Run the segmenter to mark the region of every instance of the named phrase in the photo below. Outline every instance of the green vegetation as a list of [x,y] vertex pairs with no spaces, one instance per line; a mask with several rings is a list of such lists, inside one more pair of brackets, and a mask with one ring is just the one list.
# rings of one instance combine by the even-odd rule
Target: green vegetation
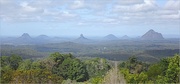
[[[0,69],[1,73],[0,82],[3,83],[62,83],[64,79],[65,80],[71,80],[79,82],[83,82],[88,80],[92,78],[93,81],[93,78],[91,77],[102,77],[103,74],[104,76],[109,69],[110,69],[110,65],[108,64],[107,60],[98,58],[90,60],[86,60],[86,62],[82,62],[82,61],[72,56],[74,55],[70,54],[61,54],[57,52],[54,53],[50,55],[50,56],[43,59],[36,60],[32,60],[28,59],[24,60],[19,56],[14,55],[10,56],[1,56],[0,59],[1,65],[2,65]],[[93,72],[91,73],[87,73],[91,71],[92,70]]]
[[9,56],[1,56],[0,59],[1,64],[0,71],[1,73],[0,82],[3,83],[50,83],[54,84],[61,83],[66,84],[73,83],[77,83],[104,84],[135,83],[179,83],[180,69],[180,55],[177,54],[172,57],[164,58],[162,59],[158,62],[150,64],[145,63],[139,60],[134,56],[130,57],[127,61],[122,62],[118,64],[118,61],[111,61],[101,58],[97,58],[82,60],[76,58],[71,54],[61,54],[57,52],[56,52],[48,56],[48,57],[36,60],[28,59],[23,59],[19,56],[15,55]]
[[41,64],[41,61],[34,61],[27,59],[29,60],[21,60],[23,59],[19,56],[11,55],[13,56],[3,56],[0,58],[1,64],[2,65],[0,71],[1,69],[1,77],[0,82],[3,83],[46,83],[50,82],[55,83],[61,83],[63,81],[63,77],[59,76],[58,76],[55,74],[54,74],[45,67],[45,65]]
[[174,57],[164,58],[160,60],[160,62],[154,64],[148,65],[144,63],[142,63],[138,61],[137,61],[135,57],[131,57],[127,62],[124,62],[119,65],[120,66],[120,70],[122,74],[123,73],[125,78],[128,83],[179,83],[180,81],[179,79],[180,75],[180,65],[179,60],[180,62],[180,56],[176,54]]
[[107,60],[102,58],[94,58],[96,59],[87,60],[85,61],[86,67],[88,73],[90,78],[95,77],[100,78],[97,76],[104,76],[109,69],[110,71],[110,66]]

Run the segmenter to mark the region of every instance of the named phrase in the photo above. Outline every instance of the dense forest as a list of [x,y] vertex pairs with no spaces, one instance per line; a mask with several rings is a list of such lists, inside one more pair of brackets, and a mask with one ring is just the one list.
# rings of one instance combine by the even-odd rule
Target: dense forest
[[146,63],[139,60],[138,60],[136,56],[132,56],[125,61],[113,61],[107,60],[103,58],[79,59],[75,57],[71,54],[62,54],[58,52],[54,52],[56,53],[53,53],[49,56],[44,58],[38,59],[24,59],[20,56],[16,55],[6,56],[2,56],[0,57],[1,67],[0,69],[1,73],[0,82],[3,83],[14,83],[12,84],[19,83],[51,83],[55,84],[60,83],[65,84],[74,83],[78,83],[103,84],[109,84],[130,83],[179,83],[180,71],[180,63],[179,65],[180,56],[179,54],[175,54],[174,56],[163,58],[159,61],[155,63]]

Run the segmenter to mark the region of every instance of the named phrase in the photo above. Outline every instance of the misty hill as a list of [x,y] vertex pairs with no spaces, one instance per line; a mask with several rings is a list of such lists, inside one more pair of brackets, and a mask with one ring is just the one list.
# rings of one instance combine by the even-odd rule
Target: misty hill
[[74,42],[79,43],[86,43],[93,42],[82,35],[84,34],[81,34],[79,38],[75,39]]
[[14,42],[18,44],[33,44],[34,42],[33,38],[27,33],[23,33],[20,37],[15,40]]
[[49,43],[51,40],[51,38],[46,35],[41,35],[37,36],[35,39],[34,37],[34,41],[36,44],[40,44]]
[[51,39],[46,35],[38,35],[40,36],[36,37],[36,39]]
[[150,30],[144,34],[141,38],[141,39],[146,40],[160,40],[164,39],[161,33],[155,32],[155,31],[151,29],[152,30]]
[[21,37],[17,38],[19,39],[26,40],[32,40],[32,39],[28,33],[23,33]]
[[118,39],[115,35],[111,34],[108,35],[103,38],[106,40],[118,40]]
[[122,39],[130,39],[130,37],[126,35],[125,35],[120,38]]

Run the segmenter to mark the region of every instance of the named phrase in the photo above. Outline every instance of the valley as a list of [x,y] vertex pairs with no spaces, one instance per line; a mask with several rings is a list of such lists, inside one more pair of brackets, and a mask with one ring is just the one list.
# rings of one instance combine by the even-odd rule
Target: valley
[[105,58],[107,59],[116,61],[119,60],[123,61],[128,59],[129,57],[134,56],[138,57],[138,59],[143,61],[150,62],[156,62],[165,57],[172,56],[175,54],[179,54],[179,39],[177,38],[171,38],[173,39],[167,38],[163,38],[161,34],[158,33],[153,30],[149,30],[149,31],[145,33],[142,37],[142,39],[140,38],[124,38],[128,36],[126,36],[123,38],[119,38],[112,34],[107,35],[103,38],[95,39],[89,39],[85,37],[84,37],[82,33],[78,39],[74,38],[69,39],[64,37],[62,40],[62,38],[56,39],[58,38],[51,38],[45,35],[41,35],[35,38],[32,38],[29,34],[25,33],[20,37],[16,39],[10,40],[6,43],[7,40],[2,41],[1,48],[1,55],[4,56],[8,56],[14,54],[20,55],[24,58],[31,58],[33,59],[46,57],[50,55],[51,53],[55,52],[59,52],[65,54],[71,53],[72,54],[76,57],[81,58],[85,58],[92,57],[90,58],[97,57]]

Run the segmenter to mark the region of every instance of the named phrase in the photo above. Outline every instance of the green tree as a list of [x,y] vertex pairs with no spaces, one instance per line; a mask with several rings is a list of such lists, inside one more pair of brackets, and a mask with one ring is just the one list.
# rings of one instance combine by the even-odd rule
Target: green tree
[[32,69],[28,70],[17,70],[13,73],[13,77],[11,83],[56,83],[54,84],[58,83],[62,83],[63,79],[61,76],[56,76],[58,75],[52,74],[49,70],[43,69]]
[[0,83],[9,83],[12,79],[13,75],[12,75],[14,71],[9,65],[5,66],[0,68],[1,74],[0,79]]
[[11,64],[9,62],[9,57],[7,56],[2,56],[0,57],[1,67],[3,67]]
[[22,58],[20,56],[14,55],[10,55],[12,56],[4,56],[0,57],[1,64],[2,66],[0,67],[3,67],[9,65],[10,65],[11,68],[15,70],[17,69],[20,63],[21,61],[22,63]]
[[16,55],[13,55],[9,57],[9,62],[12,69],[16,70],[18,67],[20,63],[21,61],[22,63],[22,58],[21,57]]
[[76,59],[72,59],[68,58],[67,59],[63,61],[63,63],[59,66],[60,68],[61,74],[65,79],[69,79],[68,78],[72,80],[83,81],[87,80],[88,78],[88,74],[84,65],[81,61],[80,63],[80,60]]
[[160,76],[163,71],[161,68],[160,64],[154,64],[150,66],[147,73],[149,80],[151,80],[155,82],[157,79],[157,77],[159,74]]
[[58,74],[56,75],[61,76],[65,79],[69,79],[79,81],[84,81],[88,79],[88,74],[86,70],[86,68],[84,64],[84,63],[79,60],[75,58],[70,54],[61,54],[57,52],[52,54],[51,54],[50,58],[54,60],[55,63],[53,67],[52,66],[52,70],[53,74]]
[[90,77],[90,78],[98,76],[101,77],[105,75],[108,70],[110,70],[111,66],[110,68],[110,65],[106,59],[100,58],[97,58],[93,59],[85,61],[87,71]]
[[25,61],[21,62],[18,68],[20,70],[30,70],[32,65],[32,61],[30,59],[26,59],[28,60],[23,60]]
[[171,58],[167,58],[169,59],[169,63],[168,68],[166,72],[166,75],[164,75],[168,78],[167,83],[179,83],[180,69],[180,65],[179,60],[180,62],[180,56],[179,55],[175,55],[175,56]]

